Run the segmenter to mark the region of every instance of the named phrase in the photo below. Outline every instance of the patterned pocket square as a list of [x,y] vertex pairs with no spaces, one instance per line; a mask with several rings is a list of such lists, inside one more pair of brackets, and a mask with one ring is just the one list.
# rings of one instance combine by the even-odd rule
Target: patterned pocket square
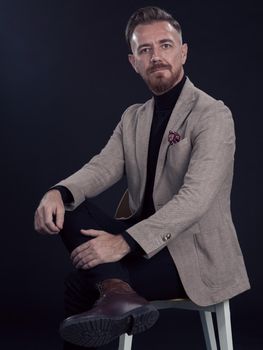
[[170,144],[171,145],[172,145],[179,142],[181,140],[181,136],[176,132],[171,130],[170,129],[168,137],[168,141]]

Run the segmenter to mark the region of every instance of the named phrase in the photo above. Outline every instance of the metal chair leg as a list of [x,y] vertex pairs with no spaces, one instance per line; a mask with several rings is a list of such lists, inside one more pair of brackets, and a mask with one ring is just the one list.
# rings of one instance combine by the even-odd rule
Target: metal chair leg
[[229,301],[226,301],[216,305],[216,313],[218,329],[220,348],[222,350],[233,350],[233,343],[232,336],[231,323],[230,314]]
[[199,311],[200,316],[202,324],[203,332],[205,338],[206,348],[208,350],[217,350],[216,338],[215,337],[214,326],[212,317],[212,313],[208,311]]
[[131,335],[129,335],[125,333],[126,334],[122,334],[119,338],[119,345],[118,350],[131,350],[132,348],[132,342],[133,336]]

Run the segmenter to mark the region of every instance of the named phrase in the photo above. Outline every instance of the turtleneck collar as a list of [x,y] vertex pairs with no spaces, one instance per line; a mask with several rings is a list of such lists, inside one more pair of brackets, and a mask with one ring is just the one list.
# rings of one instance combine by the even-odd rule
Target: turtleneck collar
[[163,110],[172,110],[174,107],[178,99],[183,87],[186,80],[186,76],[184,75],[180,82],[177,84],[171,89],[165,93],[161,95],[157,95],[153,94],[155,103],[155,109],[160,111]]

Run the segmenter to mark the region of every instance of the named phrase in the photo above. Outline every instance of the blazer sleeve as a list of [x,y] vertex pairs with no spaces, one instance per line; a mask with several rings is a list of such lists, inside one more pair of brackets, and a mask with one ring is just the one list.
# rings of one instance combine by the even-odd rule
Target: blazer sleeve
[[216,101],[195,123],[192,133],[192,150],[190,160],[183,184],[178,193],[159,210],[155,214],[131,227],[126,231],[139,243],[146,253],[146,257],[149,258],[155,254],[161,249],[168,244],[170,239],[174,239],[179,235],[190,229],[192,225],[196,224],[209,208],[212,202],[216,196],[228,173],[232,168],[235,149],[235,136],[233,120],[230,110],[220,101]]
[[55,186],[64,186],[73,194],[74,201],[65,205],[66,210],[73,210],[87,198],[95,197],[121,179],[124,173],[124,163],[123,138],[122,131],[123,133],[123,119],[125,115],[132,106],[131,105],[123,114],[121,119],[109,140],[105,146],[98,155],[95,156],[77,172],[56,184]]

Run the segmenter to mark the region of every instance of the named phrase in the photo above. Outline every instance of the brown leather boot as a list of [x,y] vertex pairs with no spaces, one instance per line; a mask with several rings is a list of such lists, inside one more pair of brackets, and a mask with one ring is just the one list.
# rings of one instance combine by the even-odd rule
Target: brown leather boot
[[142,332],[153,326],[159,317],[159,313],[157,309],[146,300],[135,292],[128,283],[118,279],[106,279],[98,285],[100,293],[100,297],[94,305],[92,309],[86,312],[69,317],[63,321],[60,327],[60,334],[65,340],[74,344],[86,347],[101,346],[108,343],[119,336],[124,333],[133,334]]

